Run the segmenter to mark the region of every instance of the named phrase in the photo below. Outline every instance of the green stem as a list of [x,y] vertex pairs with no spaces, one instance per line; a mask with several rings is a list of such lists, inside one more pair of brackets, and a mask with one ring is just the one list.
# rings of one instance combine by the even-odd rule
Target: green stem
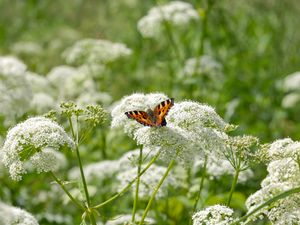
[[173,159],[170,163],[165,173],[154,190],[149,200],[145,210],[143,214],[140,223],[139,221],[139,225],[143,225],[144,223],[144,221],[151,207],[152,203],[154,200],[156,195],[164,181],[169,173],[175,162],[175,159]]
[[76,119],[77,125],[76,136],[74,130],[72,121],[70,117],[69,116],[69,121],[71,129],[72,134],[74,139],[75,139],[75,145],[76,155],[77,157],[80,170],[81,177],[84,189],[85,195],[86,200],[88,208],[89,208],[91,204],[86,182],[85,175],[84,175],[82,163],[79,151],[78,140],[78,132],[79,134],[78,127],[78,116]]
[[298,187],[289,190],[277,195],[265,202],[260,205],[242,217],[241,217],[237,220],[230,224],[231,225],[236,225],[245,220],[250,216],[257,212],[259,210],[269,205],[274,202],[289,196],[290,195],[300,192],[300,187]]
[[79,208],[83,210],[85,210],[85,209],[71,194],[65,187],[63,183],[58,179],[52,171],[49,172],[50,174],[57,183],[63,190],[68,196],[73,203]]
[[239,173],[240,173],[240,169],[238,167],[235,171],[235,173],[234,178],[232,183],[231,188],[229,195],[228,201],[227,202],[227,206],[229,206],[232,198],[233,193],[235,189],[238,179]]
[[102,207],[107,204],[111,202],[117,198],[122,195],[128,190],[130,189],[130,188],[133,184],[138,178],[138,177],[142,176],[156,160],[159,157],[160,153],[159,151],[151,160],[144,169],[140,172],[139,176],[135,177],[132,181],[129,182],[127,186],[123,188],[120,192],[116,194],[107,200],[93,207],[95,209]]
[[132,219],[131,221],[133,225],[135,221],[135,216],[137,209],[138,199],[139,195],[138,197],[139,190],[140,176],[142,160],[142,151],[143,149],[141,145],[139,153],[139,158],[137,172],[136,187],[134,201],[132,215]]
[[196,211],[197,205],[200,198],[203,187],[204,182],[206,174],[207,160],[207,156],[205,156],[203,168],[203,171],[200,183],[199,188],[195,201],[193,208],[193,214]]

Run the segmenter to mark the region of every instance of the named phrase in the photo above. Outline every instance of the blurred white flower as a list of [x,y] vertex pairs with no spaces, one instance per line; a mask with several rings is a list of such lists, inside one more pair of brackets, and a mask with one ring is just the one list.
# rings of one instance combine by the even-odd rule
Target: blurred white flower
[[41,75],[28,71],[26,71],[25,77],[28,82],[33,93],[37,93],[44,92],[49,93],[50,89],[50,84],[47,78]]
[[283,89],[286,91],[293,91],[300,90],[300,72],[296,72],[294,73],[293,73],[285,77],[283,81]]
[[159,93],[148,94],[146,95],[137,93],[123,98],[119,104],[111,111],[112,119],[112,127],[123,127],[125,132],[135,139],[139,145],[151,148],[160,148],[161,154],[165,159],[169,160],[177,157],[187,165],[191,164],[196,155],[200,155],[204,153],[204,151],[221,151],[225,146],[225,142],[226,136],[224,132],[228,124],[221,119],[212,108],[206,105],[202,105],[196,102],[190,102],[188,101],[174,104],[166,118],[167,126],[159,127],[149,127],[142,125],[135,121],[127,118],[124,112],[135,110],[147,111],[148,108],[152,109],[161,102],[169,98],[168,97]]
[[285,95],[282,100],[282,107],[285,108],[292,108],[294,107],[299,103],[300,99],[300,93],[296,92],[292,92],[292,93]]
[[12,56],[4,56],[0,57],[0,74],[3,76],[20,76],[24,75],[27,67],[25,64],[18,59]]
[[[152,193],[154,189],[157,185],[165,173],[167,168],[153,164],[140,178],[139,195],[139,197],[145,199],[149,197]],[[137,169],[135,168],[130,168],[130,169],[123,171],[122,171],[117,175],[117,179],[120,183],[119,188],[118,186],[119,191],[120,191],[128,185],[137,175]],[[177,183],[174,177],[171,172],[166,179],[159,190],[156,196],[157,198],[161,198],[165,196],[166,196],[168,187],[169,185],[175,187],[177,186]],[[135,192],[135,187],[136,183],[135,182],[132,186],[132,194],[136,193]],[[145,167],[143,164],[141,168]]]
[[[232,175],[236,174],[234,169],[228,160],[223,157],[217,156],[212,153],[208,156],[206,168],[206,172],[212,180],[212,178],[218,179],[225,175]],[[244,170],[239,173],[238,182],[240,183],[244,183],[248,180],[254,175],[251,169],[246,169],[248,170]],[[202,158],[197,158],[194,164],[194,168],[195,172],[198,171],[203,168],[204,164],[204,159]]]
[[43,50],[42,48],[38,43],[29,41],[21,41],[16,43],[12,46],[12,50],[15,54],[19,55],[34,56],[41,54]]
[[32,110],[33,110],[39,114],[42,114],[47,112],[56,107],[56,103],[54,99],[49,95],[45,93],[37,93],[35,94],[34,94],[32,99],[31,102],[31,106]]
[[84,106],[92,104],[100,104],[104,106],[105,106],[109,105],[112,101],[112,98],[108,93],[104,92],[98,92],[91,90],[88,92],[84,92],[80,95],[78,97],[76,100],[76,103],[80,106]]
[[[135,167],[138,165],[139,157],[140,153],[140,149],[136,149],[136,150],[129,151],[122,155],[122,157],[118,160],[118,164],[120,169],[123,170]],[[144,164],[152,159],[154,156],[159,150],[159,148],[153,149],[147,148],[143,148],[142,153],[142,163],[144,163]]]
[[[113,219],[106,222],[105,225],[118,225],[131,224],[132,215],[130,214],[120,214],[122,215],[118,215]],[[154,219],[147,217],[145,220],[145,224],[156,224],[156,221]],[[141,217],[141,216],[137,214],[136,216],[136,220],[137,222],[140,221]]]
[[294,161],[298,161],[300,157],[300,142],[297,141],[295,142],[291,140],[293,139],[287,138],[283,139],[280,139],[275,141],[271,144],[269,149],[268,154],[271,160],[275,160],[282,159],[290,158],[294,160]]
[[223,69],[222,65],[218,62],[211,56],[207,55],[204,55],[198,58],[191,58],[186,60],[183,70],[183,75],[185,76],[206,75],[213,80],[220,78],[222,78],[223,75],[222,70]]
[[53,171],[58,168],[59,161],[57,161],[57,155],[51,151],[46,147],[50,147],[54,150],[58,150],[63,146],[67,146],[73,149],[74,145],[72,140],[60,126],[52,120],[42,117],[32,117],[10,129],[8,133],[2,149],[0,149],[0,158],[5,166],[9,168],[9,172],[12,179],[17,180],[22,179],[22,174],[26,173],[25,162],[29,161],[34,168],[41,172]]
[[194,214],[192,218],[193,220],[193,225],[204,225],[202,224],[209,225],[227,225],[233,222],[233,215],[234,211],[231,209],[225,206],[219,205],[215,205],[206,208],[203,210],[199,211]]
[[38,223],[36,219],[29,213],[19,208],[18,208],[11,206],[8,205],[2,202],[0,202],[0,225],[38,225]]
[[186,28],[192,20],[199,20],[199,15],[192,5],[186,2],[180,1],[172,1],[166,5],[154,7],[149,11],[147,15],[140,19],[137,26],[139,31],[142,35],[144,37],[154,38],[158,38],[159,36],[163,35],[164,23],[166,22],[171,25],[177,28]]
[[26,65],[16,58],[8,56],[4,57],[0,57],[0,110],[0,116],[4,116],[4,125],[8,126],[14,123],[16,118],[20,117],[26,113],[30,108],[30,102],[32,94],[28,83],[25,77]]
[[[112,178],[119,170],[119,166],[118,161],[114,160],[105,160],[95,163],[94,163],[84,166],[83,170],[86,178],[87,182],[97,181],[98,180],[102,180],[106,178]],[[80,178],[80,171],[78,167],[74,167],[76,168],[71,169],[68,175],[69,179],[76,179]]]
[[63,56],[68,64],[82,65],[83,64],[100,64],[112,62],[120,58],[126,57],[130,56],[132,52],[125,44],[119,43],[114,43],[110,41],[106,40],[94,39],[85,39],[78,41],[71,47],[64,51]]

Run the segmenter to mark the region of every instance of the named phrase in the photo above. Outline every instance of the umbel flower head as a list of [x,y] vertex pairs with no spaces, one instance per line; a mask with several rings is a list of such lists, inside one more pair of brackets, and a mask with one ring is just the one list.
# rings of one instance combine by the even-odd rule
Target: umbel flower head
[[122,127],[127,134],[135,139],[139,145],[142,145],[151,149],[159,148],[162,155],[164,155],[166,159],[171,159],[177,156],[184,162],[190,165],[193,160],[195,155],[199,155],[205,151],[213,151],[221,150],[225,145],[224,138],[226,138],[225,132],[228,126],[216,113],[212,107],[195,102],[187,101],[179,103],[175,103],[166,117],[167,125],[162,127],[150,127],[139,124],[137,121],[126,118],[125,112],[136,110],[146,111],[149,109],[154,109],[158,104],[167,99],[169,99],[166,95],[159,93],[154,93],[145,95],[137,93],[123,98],[119,104],[112,110],[112,127]]
[[214,205],[202,210],[195,213],[192,218],[193,220],[193,225],[227,225],[233,222],[233,210],[225,206],[219,205]]
[[[269,163],[267,168],[268,174],[266,178],[261,183],[261,189],[254,193],[247,199],[246,204],[248,210],[252,210],[264,202],[283,192],[300,186],[300,182],[299,177],[300,177],[299,160],[299,142],[293,142],[290,138],[278,140],[269,145]],[[300,222],[299,216],[300,208],[299,201],[300,203],[300,194],[296,193],[285,198],[281,199],[270,205],[263,208],[248,219],[255,221],[259,216],[264,215],[274,224],[278,225],[289,224],[299,224]]]
[[197,12],[191,4],[181,1],[174,1],[162,6],[154,7],[149,11],[147,15],[140,19],[137,26],[139,31],[143,37],[157,38],[163,34],[164,22],[177,28],[185,28],[190,22],[194,20],[198,20],[199,16]]
[[3,225],[38,225],[38,223],[36,219],[29,213],[23,210],[22,209],[7,205],[7,204],[0,202],[0,224]]
[[[33,117],[17,125],[11,129],[9,131],[3,146],[0,150],[0,158],[4,165],[9,168],[9,172],[12,179],[19,180],[22,178],[22,174],[26,173],[26,162],[29,162],[39,172],[46,172],[55,170],[59,161],[57,160],[58,156],[52,151],[59,150],[62,146],[67,146],[73,149],[74,144],[71,138],[66,133],[63,128],[53,121],[44,117]],[[48,149],[49,146],[51,150]]]

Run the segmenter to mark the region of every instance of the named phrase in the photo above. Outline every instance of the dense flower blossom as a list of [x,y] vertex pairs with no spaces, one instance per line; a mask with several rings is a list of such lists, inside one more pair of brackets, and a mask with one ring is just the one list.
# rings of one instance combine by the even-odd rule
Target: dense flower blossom
[[193,225],[204,225],[202,224],[209,225],[227,225],[233,222],[233,210],[225,206],[219,205],[215,205],[206,208],[203,210],[199,211],[194,214],[192,218],[193,220]]
[[[140,180],[139,193],[139,197],[144,199],[149,197],[158,183],[165,173],[167,168],[160,166],[156,165],[152,165],[141,177]],[[137,170],[136,168],[132,168],[121,172],[117,175],[117,176],[118,181],[120,182],[119,191],[121,190],[128,185],[128,183],[132,181],[137,175]],[[160,198],[166,196],[168,187],[170,185],[174,187],[178,185],[172,174],[170,174],[166,179],[163,184],[161,188],[159,190],[156,197]],[[133,192],[132,193],[134,194],[135,187],[135,183],[132,187]],[[143,164],[142,169],[144,166]]]
[[[22,174],[26,173],[25,163],[29,161],[34,168],[35,168],[40,172],[54,171],[58,166],[57,155],[52,152],[63,146],[67,146],[73,148],[74,144],[72,140],[58,124],[49,119],[42,117],[33,117],[17,125],[8,131],[6,139],[2,148],[0,151],[0,158],[5,165],[9,170],[10,176],[15,180],[19,180],[22,178]],[[54,150],[50,150],[46,148],[50,147]]]
[[162,31],[164,27],[164,23],[168,23],[168,24],[176,27],[177,28],[183,28],[187,26],[190,22],[194,20],[198,20],[199,16],[197,12],[191,4],[181,1],[173,1],[165,5],[154,7],[149,11],[147,15],[140,19],[137,26],[139,31],[142,35],[142,36],[147,37],[156,38],[162,35]]
[[64,52],[63,55],[66,60],[67,64],[74,64],[78,65],[87,64],[100,64],[112,62],[120,58],[127,57],[131,55],[131,49],[127,48],[125,44],[119,43],[114,43],[110,41],[106,40],[94,39],[84,39],[77,42],[71,47]]
[[38,223],[36,219],[29,213],[23,210],[22,209],[7,205],[7,204],[0,202],[0,224],[3,225],[11,225],[9,224],[18,225],[38,225]]
[[53,99],[51,95],[44,93],[37,93],[32,96],[31,106],[32,110],[33,110],[39,114],[43,114],[47,112],[56,107],[56,103],[54,99]]
[[27,81],[25,77],[26,69],[26,65],[16,58],[9,56],[0,57],[0,110],[0,116],[3,116],[5,125],[8,126],[12,124],[15,120],[17,118],[25,114],[29,110],[30,106],[30,100],[32,94]]
[[145,147],[156,148],[160,148],[161,154],[167,159],[171,159],[177,156],[181,162],[185,162],[187,165],[192,163],[195,155],[203,154],[205,150],[206,152],[223,150],[225,144],[224,140],[227,137],[224,132],[228,126],[228,124],[224,122],[210,106],[199,104],[201,103],[187,101],[179,103],[175,103],[166,117],[167,126],[163,127],[150,127],[144,126],[126,117],[125,112],[135,110],[147,111],[148,109],[152,109],[160,103],[169,98],[163,94],[157,93],[148,94],[146,95],[137,93],[123,98],[119,104],[112,110],[112,127],[123,127],[125,132],[135,139],[137,143]]
[[[261,189],[256,192],[249,197],[246,202],[246,206],[250,211],[271,198],[283,192],[300,186],[299,178],[300,174],[299,165],[299,158],[300,148],[299,142],[294,142],[289,138],[274,141],[269,147],[268,152],[269,162],[267,170],[268,170],[268,175],[261,183]],[[266,215],[272,223],[278,225],[289,224],[287,225],[300,224],[299,215],[300,209],[299,205],[300,199],[300,194],[297,193],[281,199],[270,205],[260,210],[247,220],[255,220],[262,215]]]

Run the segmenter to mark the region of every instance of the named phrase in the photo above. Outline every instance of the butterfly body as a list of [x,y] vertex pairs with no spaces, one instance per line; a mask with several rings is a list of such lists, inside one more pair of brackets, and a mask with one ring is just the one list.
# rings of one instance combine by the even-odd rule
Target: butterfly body
[[165,117],[167,114],[169,110],[174,104],[174,99],[172,98],[164,101],[157,105],[153,110],[149,109],[145,112],[146,111],[139,111],[137,110],[125,112],[125,114],[128,118],[133,119],[142,124],[146,126],[156,127],[165,126],[166,126],[167,122],[166,123]]

